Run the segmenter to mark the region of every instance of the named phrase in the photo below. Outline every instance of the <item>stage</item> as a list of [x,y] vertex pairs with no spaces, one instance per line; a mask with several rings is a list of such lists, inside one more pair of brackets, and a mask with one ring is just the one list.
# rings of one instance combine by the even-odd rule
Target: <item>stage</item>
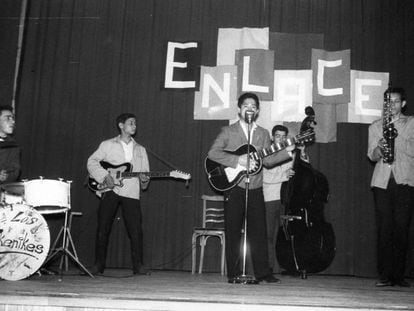
[[305,280],[298,277],[275,275],[282,280],[282,284],[240,285],[227,283],[226,278],[217,273],[209,273],[192,275],[188,272],[152,271],[151,275],[132,276],[130,270],[116,269],[108,269],[104,275],[93,278],[79,275],[78,271],[67,272],[61,277],[57,275],[35,275],[20,281],[0,280],[0,310],[152,310],[233,310],[314,310],[318,309],[329,310],[414,310],[414,287],[407,288],[395,287],[375,288],[375,279],[340,276],[311,275]]

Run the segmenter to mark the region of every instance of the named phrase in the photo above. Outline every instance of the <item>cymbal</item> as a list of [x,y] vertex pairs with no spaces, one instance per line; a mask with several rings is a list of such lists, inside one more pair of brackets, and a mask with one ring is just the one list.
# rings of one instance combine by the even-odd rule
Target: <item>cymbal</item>
[[20,195],[24,195],[24,183],[22,182],[15,182],[13,183],[1,184],[0,187],[1,190],[11,194]]

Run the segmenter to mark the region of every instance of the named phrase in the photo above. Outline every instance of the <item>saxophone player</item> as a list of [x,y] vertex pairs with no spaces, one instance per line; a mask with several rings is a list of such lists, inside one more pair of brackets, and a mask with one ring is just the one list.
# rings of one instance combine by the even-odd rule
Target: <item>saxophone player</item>
[[[404,89],[397,87],[390,87],[384,95],[384,115],[382,119],[374,121],[369,127],[368,158],[376,163],[371,182],[374,198],[377,229],[377,266],[379,279],[376,283],[377,287],[392,286],[410,287],[410,285],[404,278],[405,267],[408,244],[409,228],[414,206],[414,117],[402,114],[402,109],[407,105]],[[391,123],[395,136],[386,137]]]

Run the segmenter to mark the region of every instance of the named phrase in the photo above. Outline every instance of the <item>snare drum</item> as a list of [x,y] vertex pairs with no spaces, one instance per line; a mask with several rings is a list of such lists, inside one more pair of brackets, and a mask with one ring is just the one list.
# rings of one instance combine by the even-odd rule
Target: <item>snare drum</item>
[[70,208],[70,182],[66,182],[62,180],[44,179],[34,179],[36,180],[24,181],[24,195],[25,203],[33,207],[41,213],[45,214],[63,212]]
[[2,184],[0,187],[0,202],[3,204],[20,204],[24,203],[24,186],[22,182],[16,182],[14,183]]
[[50,235],[47,223],[43,217],[39,212],[28,206],[23,204],[9,204],[0,209],[0,277],[7,280],[20,280],[25,278],[36,272],[41,266],[47,257],[50,245]]
[[7,205],[8,204],[23,204],[24,200],[23,196],[17,195],[12,194],[5,191],[4,191],[0,193],[0,202]]

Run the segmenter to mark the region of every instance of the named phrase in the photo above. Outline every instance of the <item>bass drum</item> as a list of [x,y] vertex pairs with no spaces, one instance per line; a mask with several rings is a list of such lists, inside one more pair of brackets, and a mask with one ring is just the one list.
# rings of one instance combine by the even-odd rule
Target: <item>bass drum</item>
[[42,265],[47,257],[50,245],[50,235],[48,226],[44,218],[39,212],[28,206],[23,204],[11,204],[9,205],[4,205],[0,207],[0,277],[6,280],[20,280],[28,277],[37,271]]

